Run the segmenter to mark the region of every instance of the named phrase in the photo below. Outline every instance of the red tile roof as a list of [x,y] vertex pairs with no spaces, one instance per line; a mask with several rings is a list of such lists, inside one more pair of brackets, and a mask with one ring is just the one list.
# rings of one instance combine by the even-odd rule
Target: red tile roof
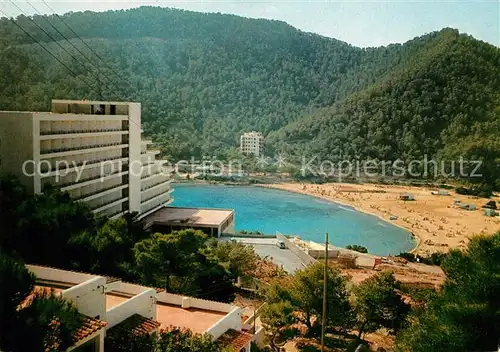
[[106,335],[112,339],[114,334],[116,334],[120,332],[124,332],[128,334],[143,335],[149,334],[155,331],[160,327],[160,323],[151,319],[149,319],[138,314],[134,314],[109,330]]
[[[75,331],[73,338],[74,344],[92,335],[99,330],[105,327],[107,324],[106,322],[86,316],[81,313],[82,319],[82,326]],[[47,287],[39,286],[35,286],[33,290],[20,305],[17,309],[22,309],[27,307],[32,304],[34,299],[38,296],[39,297],[48,297],[54,293],[54,289]],[[55,319],[52,323],[56,324],[59,322]]]
[[83,322],[81,327],[77,329],[75,333],[73,338],[75,344],[84,339],[92,335],[101,329],[105,328],[107,324],[106,322],[96,319],[84,316]]
[[216,340],[220,342],[225,346],[230,345],[233,347],[235,351],[239,351],[243,348],[247,346],[249,342],[253,339],[254,335],[246,332],[241,331],[237,331],[233,329],[229,329],[222,335]]

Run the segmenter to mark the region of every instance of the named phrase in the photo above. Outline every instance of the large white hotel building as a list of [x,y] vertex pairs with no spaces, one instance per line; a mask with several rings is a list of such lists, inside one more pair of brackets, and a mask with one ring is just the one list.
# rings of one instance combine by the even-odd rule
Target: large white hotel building
[[172,202],[169,170],[154,157],[160,152],[147,147],[153,142],[141,139],[141,103],[60,100],[52,100],[51,112],[24,112],[0,111],[0,172],[17,175],[27,188],[36,195],[42,193],[49,187],[56,187],[70,194],[72,198],[86,203],[94,213],[110,216],[118,216],[126,212],[137,212],[141,218]]

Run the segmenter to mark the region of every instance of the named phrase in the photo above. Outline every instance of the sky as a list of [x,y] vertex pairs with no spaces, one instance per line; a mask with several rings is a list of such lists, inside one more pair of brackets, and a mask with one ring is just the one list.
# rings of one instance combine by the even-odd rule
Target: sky
[[[401,43],[426,33],[448,27],[456,28],[461,32],[467,33],[479,39],[500,47],[500,0],[419,0],[415,1],[383,0],[360,1],[356,0],[338,1],[318,0],[308,1],[302,0],[274,1],[255,0],[251,1],[221,0],[206,0],[188,1],[184,0],[170,1],[133,0],[129,1],[109,0],[58,0],[45,0],[57,13],[61,14],[71,11],[103,11],[111,9],[126,9],[146,5],[170,7],[203,12],[217,12],[234,14],[246,17],[273,19],[284,21],[301,30],[315,33],[345,41],[356,46],[365,47],[386,45],[392,43]],[[14,2],[27,15],[36,14],[35,10],[24,0],[0,0],[0,9],[9,16],[17,16],[22,12],[11,3]],[[53,12],[40,0],[28,0],[41,13],[51,14]]]

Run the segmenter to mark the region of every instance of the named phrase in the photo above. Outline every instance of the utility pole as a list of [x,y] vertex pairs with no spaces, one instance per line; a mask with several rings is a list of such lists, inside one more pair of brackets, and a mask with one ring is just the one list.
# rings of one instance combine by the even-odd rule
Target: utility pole
[[324,352],[324,338],[326,321],[327,303],[327,284],[328,270],[327,272],[328,266],[328,233],[326,233],[325,238],[325,251],[324,274],[324,278],[323,301],[322,321],[321,334],[321,351]]
[[253,334],[255,334],[256,330],[256,305],[255,307],[256,301],[256,291],[254,291],[253,294],[254,301],[252,302],[253,306]]

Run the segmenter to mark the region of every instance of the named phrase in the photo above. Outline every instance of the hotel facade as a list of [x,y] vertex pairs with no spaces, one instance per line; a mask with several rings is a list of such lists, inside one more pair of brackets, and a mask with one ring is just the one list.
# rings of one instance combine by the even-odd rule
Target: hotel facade
[[252,154],[258,157],[263,154],[263,150],[264,138],[261,132],[251,131],[253,132],[244,133],[240,138],[240,148],[242,153],[247,154]]
[[128,212],[136,212],[143,217],[172,202],[170,182],[170,170],[155,158],[159,151],[148,148],[152,141],[141,139],[141,103],[61,100],[52,100],[51,112],[24,112],[0,111],[0,172],[16,175],[33,194],[39,194],[53,187],[69,193],[72,198],[86,203],[94,213],[110,216],[118,216]]

